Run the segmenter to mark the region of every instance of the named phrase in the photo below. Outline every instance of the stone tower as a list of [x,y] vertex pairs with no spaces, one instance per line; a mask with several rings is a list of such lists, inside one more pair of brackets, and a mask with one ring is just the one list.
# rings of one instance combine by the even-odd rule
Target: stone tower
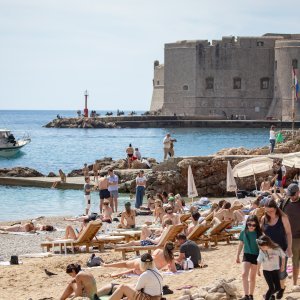
[[[292,119],[292,87],[293,83],[292,68],[294,68],[297,75],[300,61],[300,40],[278,40],[275,44],[275,53],[274,74],[275,80],[273,105],[270,108],[269,114],[272,114],[271,110],[273,110],[274,116],[285,121]],[[300,120],[300,106],[299,101],[295,101],[295,116],[296,120]]]
[[157,111],[162,109],[164,100],[164,65],[160,64],[159,65],[159,61],[155,61],[154,64],[154,70],[153,89],[152,98],[150,110],[153,111]]

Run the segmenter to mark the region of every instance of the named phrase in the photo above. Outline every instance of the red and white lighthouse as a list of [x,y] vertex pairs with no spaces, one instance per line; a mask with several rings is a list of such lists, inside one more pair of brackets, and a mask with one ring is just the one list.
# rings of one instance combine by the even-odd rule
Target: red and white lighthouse
[[85,97],[85,104],[84,113],[84,117],[88,117],[88,110],[87,103],[87,99],[89,95],[88,96],[88,91],[86,90],[84,95]]

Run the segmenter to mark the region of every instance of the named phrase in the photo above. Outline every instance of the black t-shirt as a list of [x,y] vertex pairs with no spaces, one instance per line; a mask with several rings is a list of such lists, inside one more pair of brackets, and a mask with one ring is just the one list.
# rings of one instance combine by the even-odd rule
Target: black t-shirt
[[278,181],[282,181],[282,171],[281,167],[280,167],[277,172],[277,176],[278,174],[277,179]]
[[194,268],[199,267],[199,263],[201,260],[201,255],[199,246],[193,241],[187,240],[185,243],[180,246],[180,253],[184,253],[185,254],[185,258],[191,257],[191,260],[194,264]]

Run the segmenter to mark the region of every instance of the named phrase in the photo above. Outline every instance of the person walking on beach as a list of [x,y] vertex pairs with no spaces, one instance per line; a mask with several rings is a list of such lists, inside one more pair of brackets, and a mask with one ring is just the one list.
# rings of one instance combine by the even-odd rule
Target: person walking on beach
[[[271,238],[274,243],[278,244],[281,248],[286,254],[286,258],[285,260],[287,263],[288,257],[292,257],[292,236],[290,223],[288,218],[286,214],[285,215],[277,205],[276,201],[270,198],[265,204],[265,213],[261,220],[261,227],[264,234]],[[277,299],[281,299],[283,295],[285,288],[285,280],[288,275],[286,271],[286,264],[283,272],[278,275],[280,276],[281,290],[277,294]]]
[[98,171],[99,169],[97,161],[95,161],[94,165],[93,163],[93,168],[94,182],[98,182]]
[[244,248],[243,259],[243,271],[242,275],[244,294],[245,296],[240,300],[252,300],[254,292],[255,286],[256,277],[257,269],[257,261],[259,250],[256,240],[258,238],[262,235],[262,233],[259,222],[257,217],[253,215],[250,215],[247,220],[245,229],[241,231],[239,238],[239,243],[236,260],[236,263],[240,264],[240,254]]
[[89,169],[87,165],[87,163],[85,163],[83,169],[82,168],[83,175],[84,177],[88,177],[89,175]]
[[299,219],[300,213],[299,185],[295,183],[293,183],[288,186],[286,193],[288,198],[281,203],[281,208],[284,213],[288,216],[291,227],[292,237],[292,252],[293,274],[293,285],[297,287],[298,275],[299,277],[300,259],[300,217]]
[[136,197],[135,208],[140,208],[141,205],[142,207],[143,201],[143,197],[145,192],[146,184],[146,178],[144,175],[144,171],[142,170],[141,169],[136,178]]
[[270,129],[270,135],[269,139],[270,143],[270,154],[274,152],[274,151],[276,140],[275,126],[273,124]]
[[132,144],[129,144],[129,145],[126,149],[127,158],[128,168],[131,168],[132,158],[134,154],[134,147],[133,149]]
[[81,266],[78,264],[69,264],[66,269],[66,273],[72,277],[72,279],[67,286],[65,290],[59,300],[64,300],[72,296],[72,299],[76,297],[86,297],[92,300],[99,300],[99,297],[97,295],[97,288],[96,281],[93,275],[85,271],[81,270]]
[[98,185],[100,201],[100,214],[101,214],[103,207],[103,201],[106,199],[110,199],[110,192],[108,190],[108,179],[102,174],[99,179]]
[[117,212],[118,206],[118,183],[119,179],[117,175],[115,175],[113,169],[109,169],[108,172],[108,178],[107,176],[108,182],[108,190],[110,193],[110,201],[113,212]]
[[266,282],[268,286],[268,290],[265,296],[265,300],[270,300],[275,299],[275,293],[281,290],[279,273],[284,271],[285,261],[285,254],[281,248],[276,244],[275,244],[268,236],[264,235],[257,239],[257,243],[260,249],[259,251],[259,255],[257,259],[258,264],[257,268],[257,272],[258,276],[261,276],[260,269],[261,264],[263,268],[263,274],[265,278]]
[[88,215],[89,213],[89,212],[91,205],[91,196],[90,194],[91,192],[90,177],[85,177],[84,192],[86,204],[85,215]]

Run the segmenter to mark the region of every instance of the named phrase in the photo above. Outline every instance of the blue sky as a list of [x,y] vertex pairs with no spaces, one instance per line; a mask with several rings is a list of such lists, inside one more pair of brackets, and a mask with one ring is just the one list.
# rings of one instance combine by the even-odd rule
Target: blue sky
[[180,1],[172,0],[84,0],[0,0],[0,109],[83,109],[83,91],[88,88],[90,96],[89,109],[102,109],[147,110],[150,106],[152,90],[153,62],[157,59],[163,63],[164,43],[190,39],[219,39],[223,36],[257,36],[268,32],[285,33],[296,33],[299,23],[299,6],[296,1],[242,0],[213,1],[191,0]]

